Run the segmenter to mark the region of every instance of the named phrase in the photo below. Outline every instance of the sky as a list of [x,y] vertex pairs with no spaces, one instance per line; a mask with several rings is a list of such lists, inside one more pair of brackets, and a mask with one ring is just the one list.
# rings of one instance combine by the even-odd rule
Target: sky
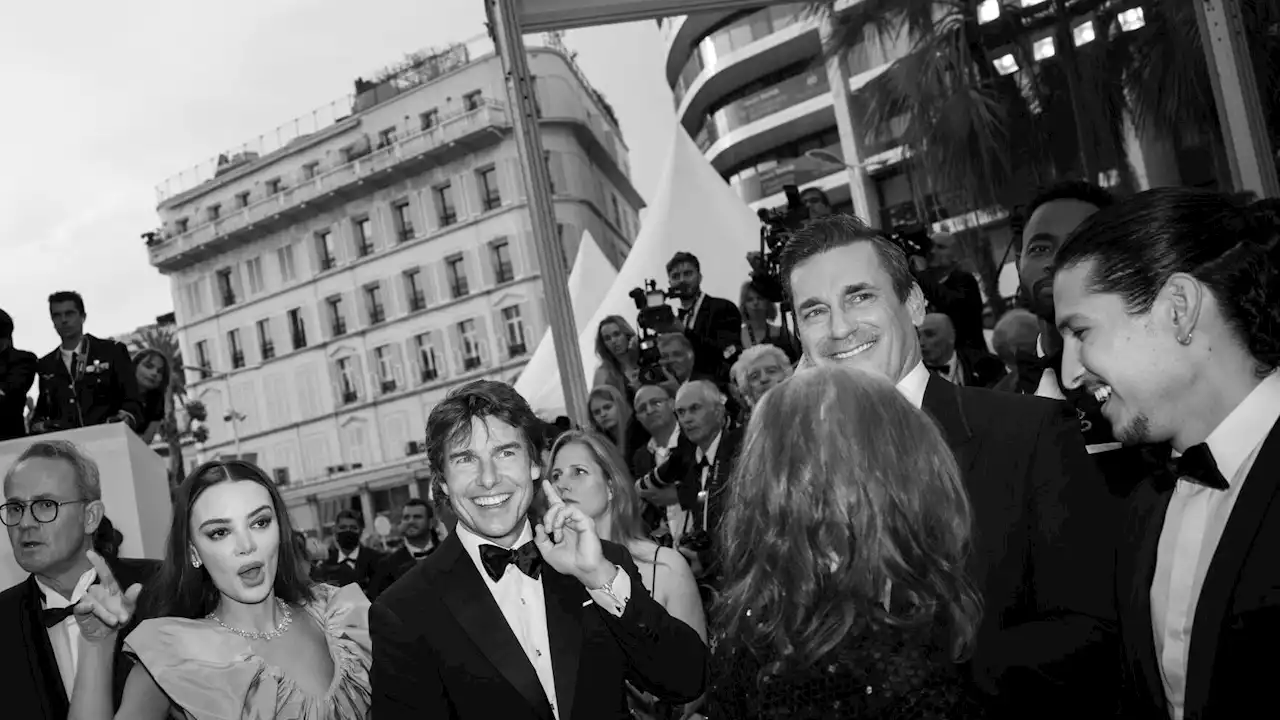
[[[14,345],[44,355],[59,342],[48,318],[47,295],[58,290],[77,290],[86,298],[86,331],[101,338],[129,332],[174,309],[168,280],[149,264],[141,234],[157,226],[155,186],[166,178],[352,92],[354,77],[367,76],[413,51],[468,39],[485,32],[482,0],[228,0],[213,4],[162,0],[69,0],[58,3],[5,3],[0,12],[0,85],[7,93],[0,128],[0,306],[15,319]],[[633,182],[647,201],[653,197],[675,133],[673,100],[663,74],[663,46],[655,23],[647,22],[570,31],[565,40],[589,79],[614,107],[631,152]]]

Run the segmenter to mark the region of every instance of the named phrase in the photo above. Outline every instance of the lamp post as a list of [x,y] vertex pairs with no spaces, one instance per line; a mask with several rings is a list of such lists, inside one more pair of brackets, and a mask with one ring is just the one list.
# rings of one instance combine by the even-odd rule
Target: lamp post
[[226,410],[223,421],[230,422],[235,452],[238,459],[241,455],[241,443],[237,423],[247,418],[247,416],[235,410],[233,406],[231,388],[229,381],[229,374],[198,366],[182,365],[183,370],[190,370],[222,380],[225,384],[227,400]]

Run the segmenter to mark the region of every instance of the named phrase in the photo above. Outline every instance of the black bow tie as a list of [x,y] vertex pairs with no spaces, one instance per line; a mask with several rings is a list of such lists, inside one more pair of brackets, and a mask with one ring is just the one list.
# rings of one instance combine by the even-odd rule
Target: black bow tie
[[494,582],[498,582],[502,577],[508,565],[513,564],[521,571],[534,580],[539,579],[542,563],[542,558],[534,543],[530,541],[515,549],[506,549],[490,544],[481,545],[480,549],[481,559],[487,573]]
[[926,364],[926,369],[930,372],[942,375],[949,375],[951,370],[949,362],[948,364],[936,365],[932,365]]
[[69,617],[73,616],[75,607],[74,605],[63,608],[46,609],[42,610],[42,619],[46,628],[51,628],[62,622]]
[[1183,478],[1216,490],[1224,491],[1229,489],[1229,484],[1219,469],[1210,449],[1206,443],[1201,443],[1188,449],[1179,457],[1171,460],[1171,471],[1174,479]]

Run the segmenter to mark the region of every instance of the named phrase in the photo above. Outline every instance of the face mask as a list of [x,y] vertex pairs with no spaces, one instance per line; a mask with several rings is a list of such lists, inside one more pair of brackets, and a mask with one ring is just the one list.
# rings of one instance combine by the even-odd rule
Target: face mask
[[337,545],[344,551],[347,552],[353,551],[358,545],[359,541],[359,533],[355,531],[341,531],[336,534]]

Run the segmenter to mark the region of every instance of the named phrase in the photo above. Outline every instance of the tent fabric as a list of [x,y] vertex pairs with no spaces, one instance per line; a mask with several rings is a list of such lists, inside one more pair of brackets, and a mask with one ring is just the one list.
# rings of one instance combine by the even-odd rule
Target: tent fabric
[[[590,319],[592,312],[605,298],[619,272],[607,258],[589,231],[584,231],[567,283],[576,327],[583,328]],[[537,383],[545,384],[548,378],[558,379],[559,374],[556,354],[551,332],[548,327],[534,353],[524,367],[514,386],[517,391],[526,398],[537,396],[544,388]],[[554,410],[558,408],[539,408],[534,405],[535,411]],[[558,392],[558,383],[554,389]]]
[[[741,285],[748,279],[750,268],[745,254],[759,248],[760,220],[709,164],[682,126],[677,125],[672,149],[654,203],[650,205],[629,255],[602,299],[597,304],[585,304],[574,298],[575,323],[585,309],[592,311],[586,321],[578,324],[578,348],[589,385],[599,362],[593,350],[598,323],[608,315],[620,315],[633,321],[637,310],[628,293],[647,279],[657,279],[659,287],[667,287],[665,265],[678,250],[692,253],[700,260],[704,293],[738,302]],[[552,417],[567,413],[555,358],[538,365],[534,356],[515,385],[539,415]],[[549,335],[543,344],[551,346]]]

